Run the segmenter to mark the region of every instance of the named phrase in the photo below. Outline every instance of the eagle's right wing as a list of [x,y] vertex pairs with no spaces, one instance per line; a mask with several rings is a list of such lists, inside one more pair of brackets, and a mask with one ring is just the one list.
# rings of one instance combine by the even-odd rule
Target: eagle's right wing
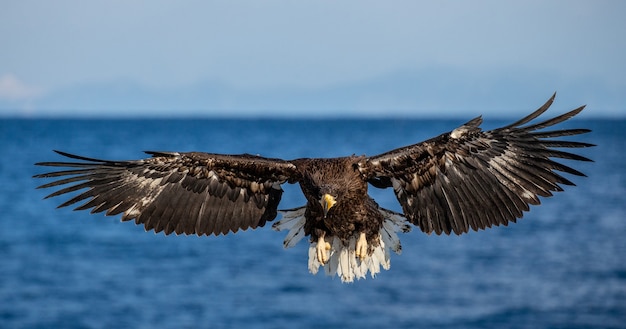
[[553,101],[554,95],[548,102],[536,111],[511,125],[488,131],[482,131],[479,126],[482,120],[477,118],[452,131],[423,142],[394,150],[366,159],[359,168],[373,186],[384,188],[392,186],[407,219],[426,233],[464,233],[471,229],[476,230],[507,223],[523,216],[523,212],[529,210],[529,205],[540,203],[538,196],[551,196],[553,191],[561,191],[559,184],[572,185],[574,184],[556,172],[560,171],[575,175],[585,176],[580,172],[550,158],[558,158],[583,161],[591,161],[585,157],[555,148],[575,148],[593,146],[586,143],[553,139],[555,137],[569,136],[590,132],[586,129],[542,130],[571,118],[580,112],[584,106],[540,123],[525,125],[546,111]]
[[296,176],[295,165],[280,159],[272,159],[249,155],[223,155],[200,153],[146,152],[154,156],[148,159],[128,161],[111,161],[88,158],[57,151],[61,155],[80,161],[72,162],[48,162],[36,163],[41,166],[67,167],[72,169],[35,175],[39,178],[62,178],[39,187],[46,188],[70,184],[46,197],[51,197],[86,189],[58,207],[63,207],[87,200],[75,210],[92,209],[92,213],[107,211],[106,215],[122,214],[122,221],[134,220],[138,224],[143,224],[146,230],[152,230],[156,232],[205,235],[235,232],[239,229],[256,228],[275,218],[282,191],[280,185]]

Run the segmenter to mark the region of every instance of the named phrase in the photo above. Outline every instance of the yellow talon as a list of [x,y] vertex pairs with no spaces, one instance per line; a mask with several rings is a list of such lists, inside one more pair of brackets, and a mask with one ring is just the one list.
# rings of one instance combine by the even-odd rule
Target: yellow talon
[[317,256],[318,261],[323,265],[327,263],[329,259],[328,254],[328,252],[331,248],[331,244],[325,241],[323,236],[319,236],[316,248]]
[[365,233],[361,232],[360,235],[356,245],[356,249],[355,252],[357,257],[361,260],[362,260],[367,256],[368,246],[366,237]]

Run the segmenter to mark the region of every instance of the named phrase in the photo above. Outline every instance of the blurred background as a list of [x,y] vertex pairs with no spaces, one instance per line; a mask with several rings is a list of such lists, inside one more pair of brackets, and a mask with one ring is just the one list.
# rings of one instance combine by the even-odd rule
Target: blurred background
[[[626,319],[626,69],[626,2],[618,1],[435,1],[48,1],[0,1],[0,328],[561,328],[626,328]],[[54,208],[69,197],[41,200],[50,192],[35,188],[49,181],[31,178],[45,171],[34,162],[62,160],[52,149],[99,158],[130,159],[145,157],[141,150],[249,153],[278,158],[329,157],[357,154],[373,155],[431,138],[483,113],[486,130],[507,124],[542,105],[556,90],[557,98],[545,119],[587,103],[587,110],[558,128],[591,128],[593,133],[566,138],[599,145],[575,151],[596,161],[589,163],[563,162],[587,174],[587,178],[566,176],[577,185],[531,209],[519,223],[458,236],[426,236],[417,229],[402,235],[403,255],[393,255],[390,270],[351,284],[307,271],[307,242],[284,251],[284,232],[273,232],[269,227],[218,237],[178,237],[144,232],[143,227],[119,222],[118,218]],[[280,208],[297,207],[305,202],[298,187],[286,184]],[[381,206],[400,211],[392,191],[369,189]]]
[[0,15],[0,117],[74,116],[89,117],[169,117],[173,116],[232,117],[452,117],[462,115],[517,116],[557,92],[567,107],[587,103],[593,110],[585,116],[624,117],[626,96],[626,22],[624,1],[476,1],[468,2],[446,1],[235,1],[42,1],[2,1]]

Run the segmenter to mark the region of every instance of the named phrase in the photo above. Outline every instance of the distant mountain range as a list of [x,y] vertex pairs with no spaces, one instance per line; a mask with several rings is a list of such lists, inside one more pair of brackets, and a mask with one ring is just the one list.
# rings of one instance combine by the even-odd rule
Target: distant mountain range
[[310,89],[290,87],[250,90],[234,88],[224,84],[209,82],[203,82],[184,87],[169,89],[150,88],[133,82],[107,82],[86,84],[49,92],[38,98],[27,102],[0,100],[0,116],[78,116],[82,117],[107,116],[169,117],[173,116],[228,117],[446,117],[484,114],[499,117],[519,116],[538,107],[556,91],[558,95],[556,107],[564,109],[583,104],[593,105],[591,116],[626,116],[626,94],[624,90],[612,90],[600,82],[581,79],[571,79],[541,72],[529,72],[518,70],[491,75],[453,70],[432,69],[428,70],[398,72],[374,79],[329,87]]

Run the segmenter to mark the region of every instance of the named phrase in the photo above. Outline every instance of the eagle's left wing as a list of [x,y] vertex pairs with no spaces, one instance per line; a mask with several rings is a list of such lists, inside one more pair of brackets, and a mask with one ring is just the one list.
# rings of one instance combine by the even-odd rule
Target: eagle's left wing
[[508,126],[489,131],[482,131],[479,127],[482,120],[478,117],[452,131],[426,141],[368,158],[360,164],[360,169],[372,185],[382,188],[392,187],[408,220],[427,233],[464,233],[471,229],[476,230],[507,223],[523,216],[523,212],[529,210],[529,204],[539,204],[538,196],[547,197],[552,195],[552,191],[563,191],[558,184],[575,185],[554,171],[560,171],[575,175],[584,176],[581,172],[552,160],[556,158],[591,161],[584,157],[553,148],[573,148],[594,146],[586,143],[566,141],[549,138],[587,133],[588,129],[572,129],[548,131],[540,130],[566,120],[578,114],[584,106],[554,118],[536,124],[523,126],[546,111],[553,101],[553,96],[548,102],[532,114]]
[[122,221],[132,220],[156,232],[205,235],[235,232],[239,229],[256,228],[275,218],[282,191],[281,184],[295,177],[295,166],[287,161],[250,155],[224,155],[193,152],[185,153],[163,152],[148,152],[153,158],[128,161],[111,161],[88,158],[57,151],[57,153],[78,161],[70,162],[44,162],[36,164],[42,166],[65,167],[70,169],[36,175],[37,178],[57,178],[52,182],[39,187],[44,188],[67,186],[47,196],[51,197],[73,192],[80,192],[58,207],[62,207],[82,202],[75,210],[92,209],[92,213],[106,211],[107,215],[122,214]]

